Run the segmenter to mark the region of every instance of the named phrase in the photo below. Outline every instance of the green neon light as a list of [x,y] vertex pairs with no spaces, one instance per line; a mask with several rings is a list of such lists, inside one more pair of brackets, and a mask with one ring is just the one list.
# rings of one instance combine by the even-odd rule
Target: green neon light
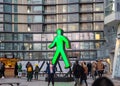
[[60,56],[61,56],[65,64],[65,68],[69,68],[70,67],[70,63],[68,59],[65,51],[65,47],[68,48],[70,48],[70,43],[67,37],[63,36],[63,30],[59,28],[57,30],[57,37],[56,35],[52,43],[48,46],[50,49],[54,47],[56,47],[56,51],[55,52],[52,59],[52,64],[56,64]]

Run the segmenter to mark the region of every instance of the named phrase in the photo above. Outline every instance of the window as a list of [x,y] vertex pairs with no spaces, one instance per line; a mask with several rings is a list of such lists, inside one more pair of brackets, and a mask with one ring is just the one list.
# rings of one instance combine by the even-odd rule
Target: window
[[32,11],[36,13],[42,13],[42,6],[32,6]]
[[104,14],[102,13],[95,13],[94,16],[94,20],[97,21],[103,21],[104,19]]
[[70,22],[79,21],[79,17],[78,14],[68,14],[68,22]]
[[68,24],[68,30],[71,31],[79,31],[78,23],[73,23],[75,24]]
[[101,4],[94,4],[94,11],[103,11],[104,9],[103,3]]
[[[68,12],[78,12],[79,11],[78,8],[79,7],[78,4],[74,4],[76,5],[68,5]],[[75,0],[73,0],[73,1],[74,1]]]
[[42,23],[42,15],[35,15],[37,16],[33,16],[33,23],[37,23],[38,22]]
[[103,30],[104,26],[104,24],[102,23],[94,23],[94,30]]

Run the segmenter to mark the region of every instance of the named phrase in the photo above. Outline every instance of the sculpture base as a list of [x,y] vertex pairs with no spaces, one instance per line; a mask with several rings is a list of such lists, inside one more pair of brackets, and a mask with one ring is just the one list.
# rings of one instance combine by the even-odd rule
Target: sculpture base
[[[74,81],[73,77],[55,77],[54,80],[56,82],[69,82]],[[45,81],[48,81],[48,78],[46,76]]]

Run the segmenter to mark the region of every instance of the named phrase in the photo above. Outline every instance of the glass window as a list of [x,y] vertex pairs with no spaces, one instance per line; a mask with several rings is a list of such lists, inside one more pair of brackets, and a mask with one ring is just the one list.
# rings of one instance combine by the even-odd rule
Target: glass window
[[43,31],[42,27],[43,29],[42,24],[32,24],[31,27],[31,32],[42,32]]
[[80,40],[83,40],[84,36],[84,34],[82,33],[80,33]]
[[0,8],[0,12],[3,12],[3,5],[1,3]]
[[5,50],[12,50],[13,46],[12,48],[12,43],[5,43]]
[[45,8],[45,12],[48,13],[56,13],[56,7],[54,6],[46,6]]
[[[53,52],[48,52],[47,55],[47,59],[52,59],[53,57]],[[60,1],[61,0],[59,0],[59,1]]]
[[12,5],[4,5],[4,12],[8,12],[11,13],[12,11]]
[[46,16],[45,21],[46,22],[56,22],[56,16],[54,15],[49,15],[51,16]]
[[5,30],[3,28],[3,24],[0,24],[0,31],[1,31]]
[[0,2],[3,2],[3,0],[0,0]]
[[75,24],[71,23],[73,24],[68,24],[68,31],[79,31],[79,27],[78,23],[73,23]]
[[103,21],[104,19],[104,14],[102,13],[95,13],[94,16],[94,20],[97,21]]
[[23,41],[23,34],[18,34],[18,41]]
[[42,6],[32,6],[32,11],[35,13],[42,13]]
[[79,20],[79,15],[77,14],[68,14],[68,22],[80,21]]
[[94,11],[103,11],[104,9],[103,3],[99,4],[95,4],[94,7]]
[[[94,0],[96,2],[104,2],[104,0]],[[105,0],[106,1],[108,0]]]
[[81,5],[80,10],[80,12],[83,11],[87,12],[85,11],[90,12],[91,12],[93,8],[92,5],[86,5],[88,4],[84,5]]
[[72,40],[79,40],[79,33],[73,33],[71,34],[72,36]]
[[7,34],[9,33],[5,34],[5,40],[10,41],[12,40],[12,34]]
[[48,4],[55,4],[56,2],[56,0],[45,0],[45,3]]
[[41,43],[34,43],[33,46],[33,50],[41,50]]
[[32,0],[32,4],[42,4],[42,1],[44,0]]
[[94,0],[80,0],[80,2],[92,2]]
[[66,33],[64,34],[70,41],[72,38],[72,34],[70,33]]
[[94,30],[103,30],[104,26],[104,24],[102,23],[94,23]]
[[84,37],[84,40],[89,40],[89,33],[83,33]]
[[9,14],[5,14],[4,17],[4,22],[12,22],[12,16]]
[[120,12],[120,1],[118,2],[117,3],[117,11]]
[[56,15],[58,16],[57,19],[58,17],[57,22],[67,22],[68,18],[68,16],[66,15]]
[[33,54],[33,58],[31,59],[44,59],[42,56],[42,52],[34,52]]
[[68,0],[68,3],[72,3],[79,2],[79,0]]
[[94,33],[89,33],[89,36],[90,40],[94,40]]
[[18,32],[28,32],[28,25],[26,24],[18,24]]
[[[79,7],[78,9],[79,5],[77,4],[73,5],[68,5],[68,12],[78,12],[79,10],[78,11]],[[73,0],[73,1],[74,1],[75,0]]]
[[33,34],[33,41],[41,41],[41,34]]
[[42,15],[35,15],[37,16],[33,16],[33,23],[41,22],[42,24]]
[[26,50],[33,50],[33,44],[31,43],[24,43],[23,49]]
[[84,42],[80,42],[80,49],[84,49]]
[[55,3],[59,4],[63,4],[68,2],[68,0],[57,0],[57,2]]
[[41,49],[43,50],[47,50],[47,43],[41,43]]
[[12,25],[10,24],[4,24],[4,31],[9,32],[13,31],[12,30]]
[[24,34],[24,39],[25,41],[29,41],[33,39],[33,38],[32,34]]
[[93,28],[92,23],[82,23],[84,24],[80,24],[80,30],[92,30]]
[[56,25],[52,24],[54,25],[46,25],[45,30],[48,32],[55,32],[56,30]]
[[80,16],[80,20],[83,21],[92,21],[93,19],[92,14],[81,14]]
[[89,45],[90,45],[90,49],[95,49],[95,44],[92,42],[90,42]]
[[72,41],[71,46],[72,50],[79,50],[80,49],[79,45],[80,47],[79,42],[75,42],[73,43]]
[[46,34],[47,41],[53,41],[54,37],[54,35],[52,34]]

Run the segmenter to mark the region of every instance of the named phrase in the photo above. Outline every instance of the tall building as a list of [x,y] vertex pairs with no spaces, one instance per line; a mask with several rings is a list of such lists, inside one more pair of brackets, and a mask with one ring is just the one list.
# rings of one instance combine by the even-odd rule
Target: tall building
[[102,0],[0,0],[0,57],[4,56],[5,54],[8,56],[14,55],[16,57],[25,60],[29,59],[33,60],[38,59],[51,59],[55,50],[55,48],[51,50],[51,49],[48,48],[48,46],[52,41],[53,40],[55,35],[56,35],[56,29],[61,27],[64,31],[64,35],[67,36],[71,43],[71,49],[68,49],[67,52],[68,57],[80,59],[85,60],[90,60],[97,59],[98,55],[97,54],[97,49],[99,49],[104,43],[104,32],[103,34],[104,26],[104,1]]
[[[112,76],[115,78],[120,78],[120,72],[119,74],[120,70],[120,66],[119,68],[120,62],[120,0],[105,0],[105,17],[104,21],[105,25],[105,29],[107,33],[105,33],[109,36],[107,37],[109,48],[111,61],[112,61],[113,68],[113,72]],[[111,35],[109,34],[112,33]]]

